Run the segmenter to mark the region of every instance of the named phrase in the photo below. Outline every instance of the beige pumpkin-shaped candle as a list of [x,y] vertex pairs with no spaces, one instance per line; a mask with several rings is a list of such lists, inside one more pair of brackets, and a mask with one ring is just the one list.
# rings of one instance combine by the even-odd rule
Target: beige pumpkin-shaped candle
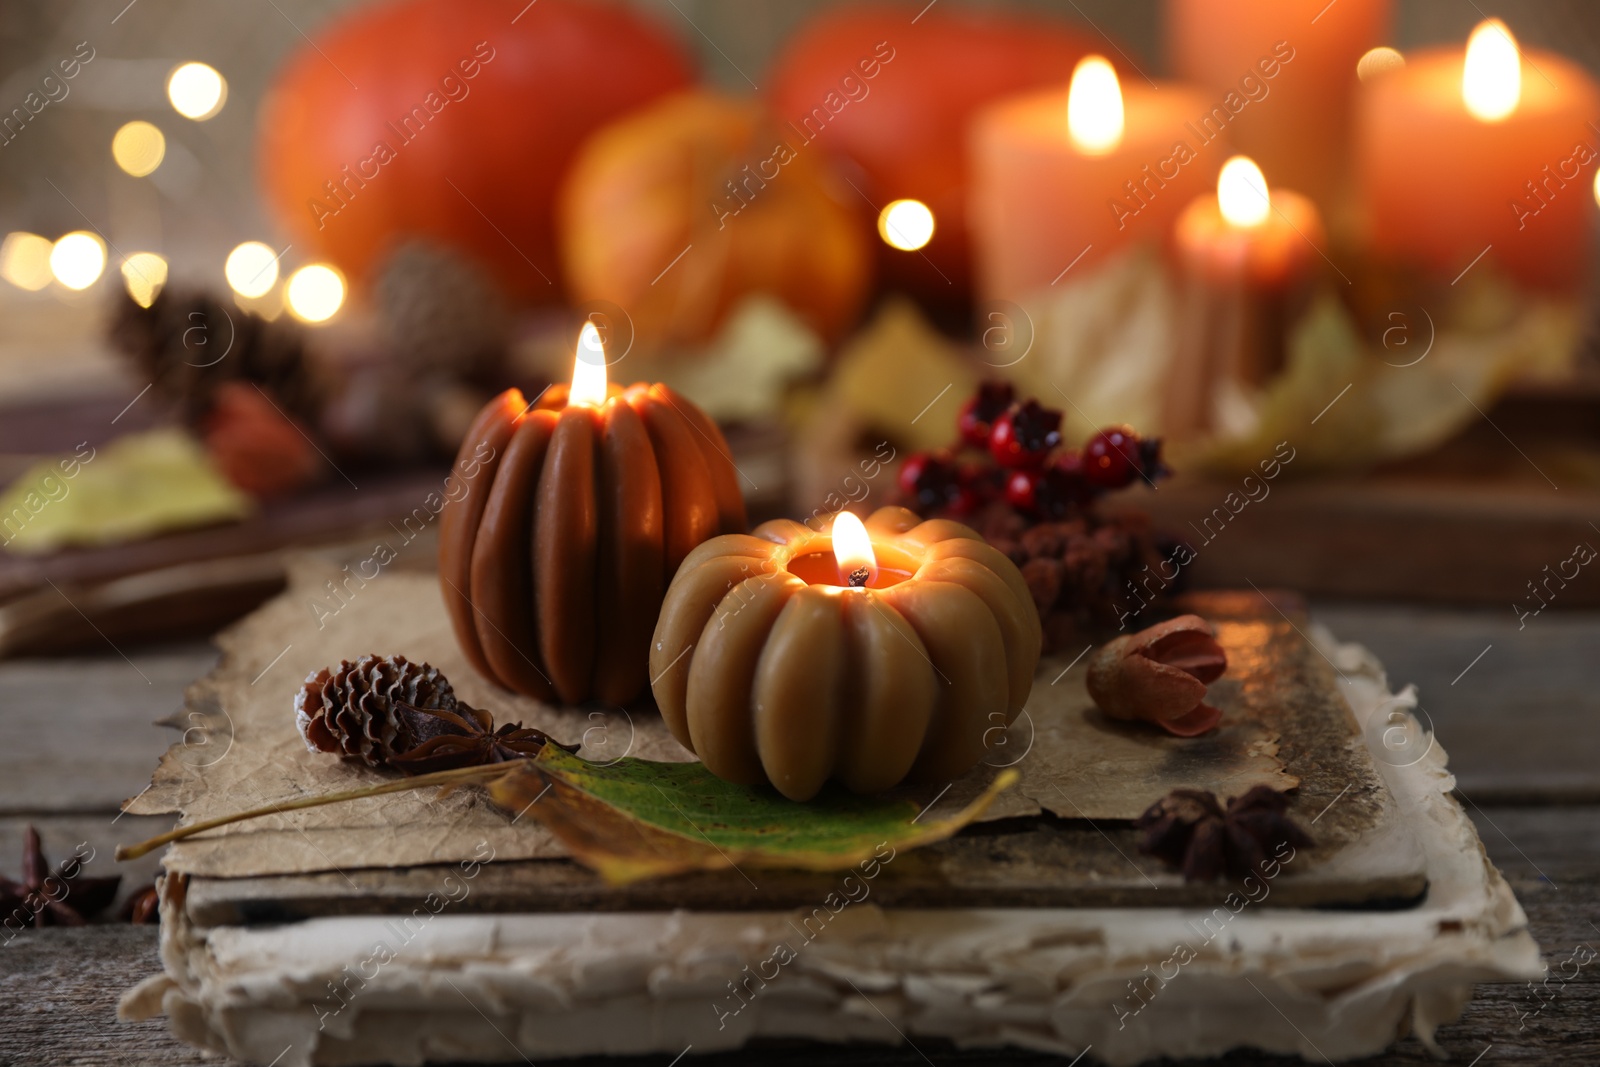
[[905,508],[888,507],[862,521],[841,511],[818,530],[788,519],[764,523],[752,535],[732,534],[709,539],[687,555],[668,590],[652,641],[650,670],[655,698],[668,727],[716,776],[745,785],[768,782],[794,801],[812,799],[831,776],[856,793],[880,792],[903,782],[950,781],[976,765],[1020,711],[1029,693],[1041,646],[1041,625],[1023,578],[1013,563],[966,526],[946,520],[924,520]]

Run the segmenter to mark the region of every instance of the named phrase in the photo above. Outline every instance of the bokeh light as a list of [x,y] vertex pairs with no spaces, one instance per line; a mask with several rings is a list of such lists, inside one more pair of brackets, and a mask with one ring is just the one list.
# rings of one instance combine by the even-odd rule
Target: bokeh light
[[218,71],[206,64],[198,62],[188,62],[177,67],[169,77],[167,85],[168,99],[179,114],[196,121],[203,121],[216,115],[226,102],[226,82]]
[[139,252],[128,256],[121,266],[121,272],[129,295],[142,307],[150,307],[166,281],[168,270],[167,261],[157,253]]
[[900,199],[890,203],[879,213],[878,230],[883,240],[894,248],[906,251],[915,251],[927,245],[934,233],[935,221],[931,210],[923,203],[914,199]]
[[0,277],[22,289],[36,292],[49,285],[53,277],[50,262],[53,245],[48,239],[36,234],[18,231],[8,234],[0,245]]
[[313,264],[299,268],[288,279],[285,296],[289,310],[299,320],[309,323],[321,323],[332,317],[343,304],[346,290],[343,276],[333,267],[323,264]]
[[111,149],[114,160],[123,171],[135,177],[143,177],[153,172],[159,167],[165,156],[165,139],[160,129],[148,122],[137,120],[127,123],[117,130],[112,140]]
[[232,250],[225,262],[224,273],[228,284],[239,295],[247,297],[260,297],[272,289],[279,277],[278,254],[269,246],[260,242],[251,241],[242,243]]
[[102,274],[106,263],[106,248],[98,235],[85,231],[75,231],[65,235],[55,242],[49,257],[50,271],[59,282],[70,289],[83,290],[94,284]]
[[1403,54],[1394,48],[1383,46],[1370,49],[1359,59],[1357,66],[1357,76],[1363,82],[1392,71],[1404,68],[1406,64]]

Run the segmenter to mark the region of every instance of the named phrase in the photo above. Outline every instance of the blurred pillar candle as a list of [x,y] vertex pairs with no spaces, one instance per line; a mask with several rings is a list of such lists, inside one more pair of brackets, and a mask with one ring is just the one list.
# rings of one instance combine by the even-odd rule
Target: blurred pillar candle
[[1206,114],[1203,96],[1177,85],[1120,84],[1108,61],[1093,55],[1078,63],[1069,88],[1015,97],[984,111],[974,122],[970,144],[973,179],[971,212],[983,296],[1014,299],[1050,285],[1070,268],[1080,272],[1135,240],[1162,240],[1173,218],[1209,181],[1206,132],[1195,125]]
[[1251,407],[1247,398],[1283,369],[1287,333],[1309,294],[1325,233],[1319,210],[1308,197],[1289,190],[1270,190],[1260,168],[1246,156],[1230,158],[1219,173],[1216,193],[1199,196],[1187,206],[1175,226],[1174,243],[1181,270],[1182,298],[1177,350],[1166,381],[1162,432],[1179,439],[1212,432],[1248,432]]
[[1568,288],[1578,284],[1588,260],[1590,199],[1587,185],[1600,142],[1589,120],[1600,118],[1600,89],[1578,66],[1550,52],[1520,50],[1499,20],[1488,20],[1475,30],[1467,48],[1432,49],[1406,55],[1406,65],[1362,83],[1357,124],[1357,161],[1368,245],[1379,259],[1419,267],[1445,279],[1456,278],[1484,252],[1514,278],[1542,288]]
[[1369,48],[1382,43],[1390,17],[1391,0],[1167,0],[1168,55],[1174,75],[1204,86],[1211,97],[1213,124],[1225,124],[1233,147],[1257,160],[1276,181],[1305,192],[1332,218],[1345,175],[1358,60]]

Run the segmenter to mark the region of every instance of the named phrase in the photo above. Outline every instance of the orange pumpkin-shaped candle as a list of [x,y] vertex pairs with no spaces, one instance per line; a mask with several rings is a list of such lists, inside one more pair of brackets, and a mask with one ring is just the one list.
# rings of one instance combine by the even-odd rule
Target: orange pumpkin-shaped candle
[[841,511],[820,531],[790,520],[773,520],[746,534],[716,537],[688,554],[662,604],[650,655],[653,693],[671,733],[722,779],[745,784],[769,782],[791,800],[809,800],[831,776],[856,793],[878,792],[903,782],[949,781],[973,767],[1019,713],[1030,691],[1041,647],[1041,626],[1023,577],[1013,563],[971,529],[947,520],[923,520],[908,509],[889,506],[862,521]]
[[464,654],[482,674],[506,688],[547,701],[628,703],[645,692],[651,628],[667,582],[689,551],[711,536],[745,529],[745,509],[728,448],[716,425],[693,404],[661,384],[608,385],[602,343],[593,325],[583,327],[571,386],[553,386],[530,403],[514,388],[485,406],[463,440],[456,469],[475,468],[467,494],[448,503],[441,513],[439,570],[445,603]]

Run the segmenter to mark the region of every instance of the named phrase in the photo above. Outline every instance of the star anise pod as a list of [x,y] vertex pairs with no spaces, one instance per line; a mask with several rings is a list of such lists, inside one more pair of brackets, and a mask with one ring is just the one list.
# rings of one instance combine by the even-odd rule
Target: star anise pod
[[159,892],[153,883],[131,894],[120,909],[120,916],[123,920],[135,925],[159,924]]
[[114,899],[121,877],[83,877],[84,860],[76,855],[52,871],[43,853],[39,836],[34,827],[28,826],[25,832],[21,883],[0,875],[0,922],[10,926],[84,925],[89,917],[105,909]]
[[538,729],[511,722],[495,728],[492,714],[458,701],[453,710],[420,708],[401,702],[396,705],[397,714],[405,722],[408,736],[414,739],[413,746],[390,756],[389,764],[409,776],[461,767],[536,757],[546,744],[553,743],[574,753],[581,746],[560,744]]
[[1182,870],[1185,881],[1213,881],[1225,871],[1235,881],[1260,871],[1269,859],[1278,858],[1283,846],[1312,847],[1315,841],[1287,815],[1288,797],[1266,785],[1259,785],[1228,801],[1225,809],[1212,792],[1190,789],[1175,789],[1148,808],[1134,824],[1144,832],[1138,846],[1141,851]]

